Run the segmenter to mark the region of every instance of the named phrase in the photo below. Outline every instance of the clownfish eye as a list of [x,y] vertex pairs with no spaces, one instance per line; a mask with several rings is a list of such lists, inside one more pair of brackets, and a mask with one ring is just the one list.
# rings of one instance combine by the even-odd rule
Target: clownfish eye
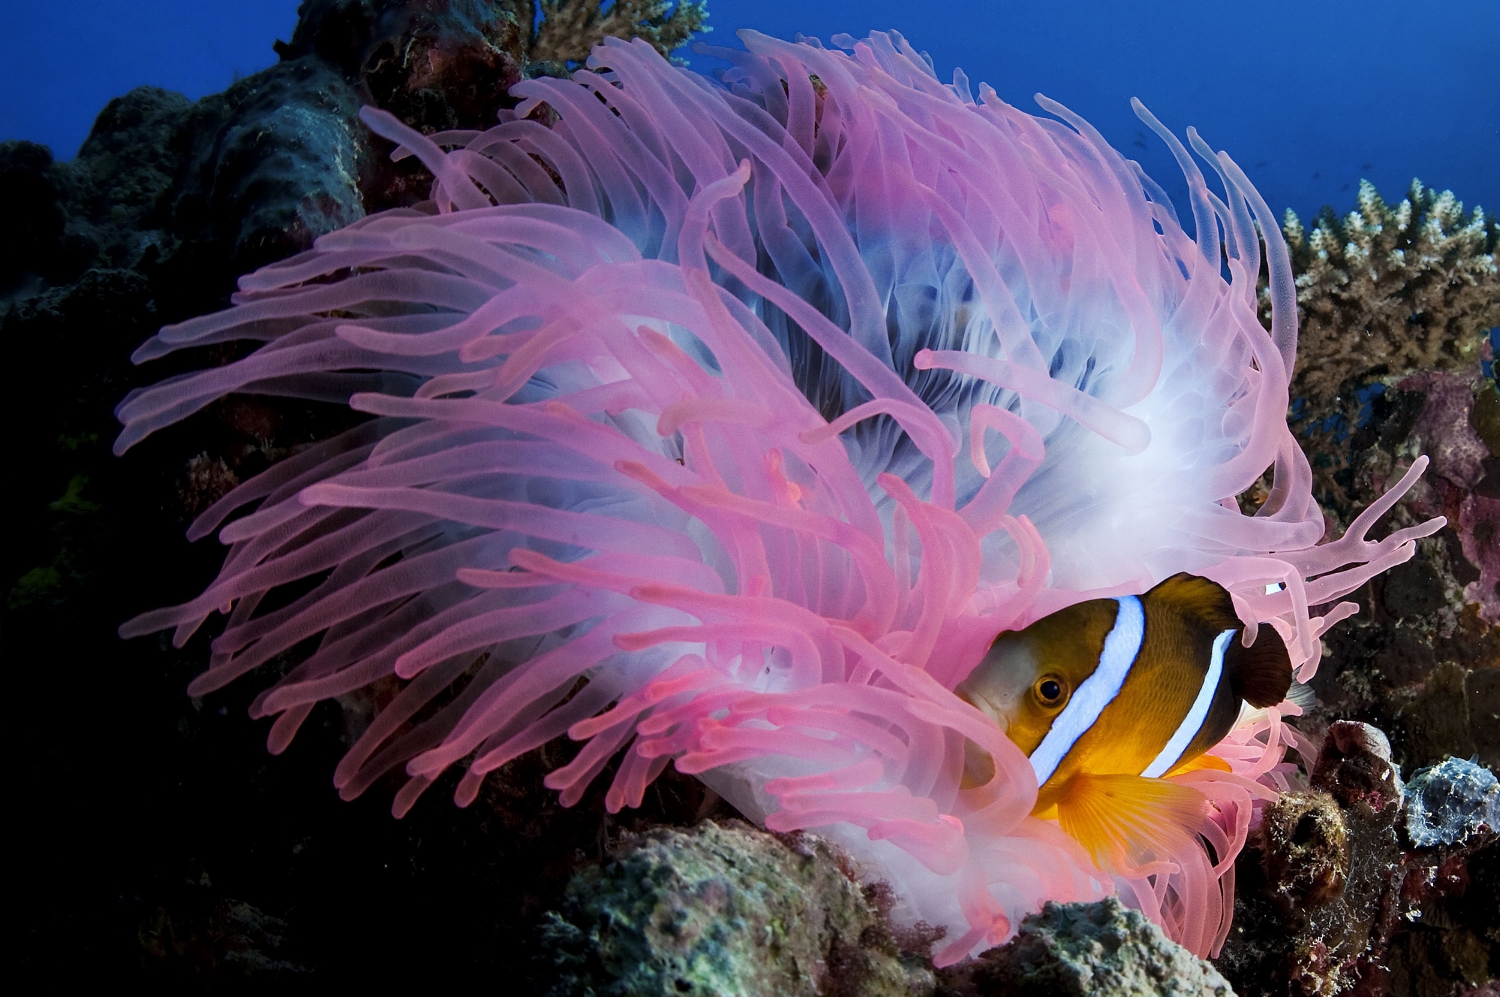
[[1053,676],[1045,676],[1037,681],[1033,688],[1033,693],[1041,704],[1048,707],[1058,706],[1067,698],[1067,687],[1057,678]]

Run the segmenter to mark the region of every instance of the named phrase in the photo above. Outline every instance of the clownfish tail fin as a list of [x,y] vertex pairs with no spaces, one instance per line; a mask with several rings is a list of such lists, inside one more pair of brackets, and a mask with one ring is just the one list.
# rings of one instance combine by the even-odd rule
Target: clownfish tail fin
[[1285,699],[1292,684],[1292,670],[1287,649],[1278,632],[1270,625],[1261,625],[1253,646],[1245,647],[1238,637],[1232,641],[1226,656],[1235,690],[1244,701],[1254,708],[1266,708],[1277,705]]
[[1205,812],[1206,797],[1196,789],[1167,780],[1130,775],[1102,775],[1081,773],[1070,778],[1063,795],[1056,803],[1059,825],[1090,853],[1102,870],[1124,874],[1139,873],[1149,864],[1168,861],[1184,847],[1191,844]]

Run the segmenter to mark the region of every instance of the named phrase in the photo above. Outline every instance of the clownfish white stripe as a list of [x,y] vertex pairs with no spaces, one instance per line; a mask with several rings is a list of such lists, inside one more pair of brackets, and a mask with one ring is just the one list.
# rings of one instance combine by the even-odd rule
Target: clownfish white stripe
[[1029,757],[1039,786],[1044,785],[1078,739],[1091,728],[1105,708],[1116,698],[1140,650],[1144,635],[1144,609],[1138,596],[1125,596],[1116,599],[1118,609],[1113,627],[1105,638],[1097,667],[1079,686],[1066,706],[1056,718],[1048,732]]
[[1197,734],[1208,714],[1218,687],[1222,673],[1224,656],[1230,641],[1238,631],[1231,629],[1222,632],[1216,637],[1212,649],[1210,664],[1194,702],[1172,737],[1154,760],[1140,774],[1145,777],[1158,778],[1175,766],[1185,750]]

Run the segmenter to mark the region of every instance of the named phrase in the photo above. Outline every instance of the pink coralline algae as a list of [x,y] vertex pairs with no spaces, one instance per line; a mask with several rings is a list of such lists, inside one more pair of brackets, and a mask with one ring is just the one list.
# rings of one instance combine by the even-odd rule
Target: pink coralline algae
[[[610,809],[634,805],[670,762],[777,830],[815,828],[849,848],[902,898],[897,917],[945,927],[940,965],[1003,941],[1046,900],[1093,900],[1113,893],[1198,953],[1216,951],[1229,927],[1232,865],[1263,802],[1288,787],[1292,704],[1251,715],[1214,752],[1227,766],[1174,776],[1204,794],[1202,826],[1137,869],[1098,869],[1056,825],[1030,816],[1038,787],[1027,759],[983,716],[951,693],[999,633],[1080,600],[1146,589],[1181,570],[1209,576],[1233,592],[1250,639],[1273,626],[1304,681],[1317,666],[1321,633],[1355,608],[1347,603],[1310,615],[1406,557],[1440,520],[1371,542],[1364,533],[1418,477],[1422,460],[1339,539],[1326,543],[1308,466],[1283,421],[1296,345],[1294,285],[1282,241],[1264,246],[1274,306],[1273,329],[1256,318],[1261,233],[1277,233],[1274,217],[1229,156],[1188,138],[1224,186],[1213,194],[1194,158],[1139,104],[1136,113],[1171,147],[1186,177],[1198,234],[1189,239],[1163,192],[1084,121],[1045,97],[1040,119],[932,66],[897,34],[834,38],[839,50],[748,34],[718,83],[670,65],[647,45],[608,40],[572,80],[526,80],[513,90],[523,103],[489,131],[419,135],[380,110],[364,120],[436,180],[430,200],[321,237],[313,250],[245,277],[230,309],[165,328],[135,354],[138,362],[206,343],[262,341],[255,353],[133,393],[120,409],[119,451],[232,391],[342,401],[373,419],[245,481],[191,526],[193,538],[217,532],[229,551],[218,579],[193,601],[133,619],[126,635],[171,629],[180,645],[216,611],[228,617],[195,695],[214,690],[296,648],[314,648],[253,704],[283,750],[316,703],[395,677],[401,688],[336,768],[344,798],[395,769],[409,776],[393,802],[397,816],[451,767],[466,762],[455,798],[473,802],[487,772],[566,732],[582,749],[545,781],[571,803],[623,751],[607,795]],[[1234,497],[1275,465],[1274,492],[1257,514],[1243,515]],[[966,739],[996,760],[991,782],[961,785]]]
[[[1431,494],[1425,503],[1446,513],[1446,518],[1456,523],[1464,557],[1480,571],[1480,577],[1464,586],[1465,600],[1476,605],[1479,617],[1491,625],[1500,625],[1500,520],[1500,498],[1484,467],[1491,457],[1489,448],[1476,430],[1472,417],[1477,401],[1476,391],[1489,391],[1477,366],[1461,373],[1426,372],[1403,379],[1396,385],[1399,390],[1424,392],[1425,400],[1412,432],[1425,452],[1431,455],[1434,474],[1430,485]],[[1489,347],[1486,342],[1483,355],[1488,356]]]

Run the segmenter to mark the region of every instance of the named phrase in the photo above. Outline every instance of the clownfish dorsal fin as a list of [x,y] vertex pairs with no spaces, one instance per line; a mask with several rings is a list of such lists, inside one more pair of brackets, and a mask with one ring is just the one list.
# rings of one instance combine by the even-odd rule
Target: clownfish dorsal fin
[[1243,625],[1236,612],[1229,592],[1209,579],[1185,573],[1178,573],[1164,580],[1147,592],[1144,598],[1157,605],[1170,606],[1181,616],[1200,621],[1215,633],[1227,629],[1240,629]]
[[1236,693],[1253,708],[1266,708],[1277,705],[1285,699],[1292,684],[1293,676],[1287,649],[1278,632],[1268,624],[1262,624],[1258,630],[1256,642],[1251,646],[1246,648],[1238,638],[1232,641],[1226,653],[1226,662]]
[[1191,844],[1205,812],[1206,797],[1196,789],[1167,780],[1130,775],[1076,773],[1056,803],[1058,825],[1088,851],[1102,870],[1130,874],[1153,862],[1168,861],[1183,847]]

